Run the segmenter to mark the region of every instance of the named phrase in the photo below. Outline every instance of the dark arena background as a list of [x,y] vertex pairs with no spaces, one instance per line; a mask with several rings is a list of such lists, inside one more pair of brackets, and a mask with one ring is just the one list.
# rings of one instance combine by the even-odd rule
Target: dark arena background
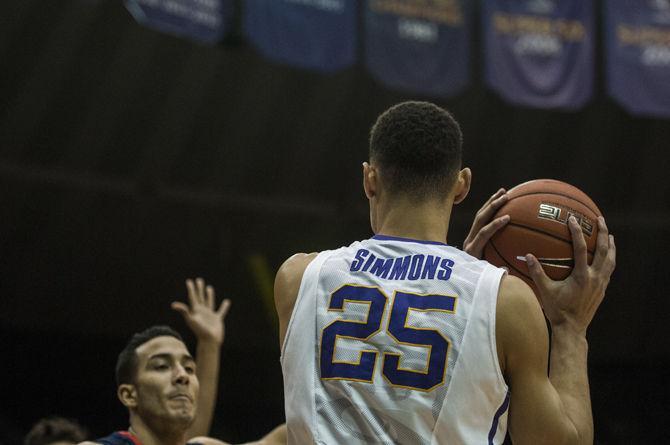
[[[367,159],[367,131],[378,114],[392,104],[409,99],[431,100],[454,112],[465,134],[465,164],[474,170],[470,197],[455,209],[448,242],[461,247],[477,208],[495,191],[534,178],[555,178],[574,184],[590,195],[602,210],[617,241],[618,261],[605,301],[589,331],[589,367],[597,444],[668,444],[670,353],[667,253],[670,245],[670,119],[632,116],[605,93],[603,50],[597,42],[594,96],[577,111],[512,106],[484,85],[482,50],[473,50],[470,86],[455,96],[444,98],[384,87],[359,64],[329,73],[292,67],[264,58],[243,35],[239,1],[223,42],[209,46],[138,25],[122,2],[95,0],[4,0],[0,6],[0,352],[0,444],[18,444],[36,419],[55,414],[78,419],[96,437],[127,426],[127,415],[116,398],[113,371],[116,356],[131,334],[150,325],[167,323],[188,334],[181,317],[169,308],[170,301],[186,298],[184,279],[201,275],[214,285],[219,296],[233,299],[223,351],[220,389],[212,435],[230,441],[250,441],[283,421],[283,391],[272,289],[275,270],[290,254],[334,248],[371,236],[366,201],[361,185],[361,163]],[[480,49],[482,39],[474,32],[471,44]]]

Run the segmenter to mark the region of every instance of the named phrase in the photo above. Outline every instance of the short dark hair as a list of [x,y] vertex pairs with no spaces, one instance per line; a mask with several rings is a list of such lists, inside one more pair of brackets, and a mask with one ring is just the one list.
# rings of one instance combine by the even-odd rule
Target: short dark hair
[[77,444],[87,439],[88,433],[80,424],[73,420],[67,419],[60,417],[49,417],[40,420],[34,424],[24,440],[24,445],[46,445],[63,441],[71,442]]
[[429,102],[408,101],[398,104],[390,108],[379,116],[370,133],[369,155],[371,162],[376,163],[380,169],[386,186],[391,193],[398,194],[420,199],[444,196],[449,192],[455,181],[462,162],[462,133],[459,125],[449,112]]
[[157,337],[164,336],[171,336],[183,342],[181,335],[169,326],[152,326],[142,331],[133,335],[125,347],[121,352],[118,357],[115,370],[116,382],[118,386],[122,384],[129,384],[133,383],[137,372],[137,358],[136,349],[143,344]]

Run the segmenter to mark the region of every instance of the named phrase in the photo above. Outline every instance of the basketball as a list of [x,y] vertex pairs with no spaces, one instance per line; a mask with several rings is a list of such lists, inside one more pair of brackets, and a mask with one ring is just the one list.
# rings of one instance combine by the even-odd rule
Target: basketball
[[534,283],[530,277],[525,259],[527,253],[533,254],[539,261],[547,275],[554,280],[562,280],[570,275],[574,264],[572,241],[568,225],[569,216],[574,215],[581,227],[586,241],[588,262],[590,265],[595,251],[597,235],[597,217],[603,215],[590,197],[576,187],[560,181],[548,179],[537,179],[518,185],[507,192],[509,199],[507,203],[499,209],[494,218],[506,215],[510,216],[509,222],[493,236],[484,249],[484,258],[495,266],[508,268],[509,273],[522,279],[534,289]]

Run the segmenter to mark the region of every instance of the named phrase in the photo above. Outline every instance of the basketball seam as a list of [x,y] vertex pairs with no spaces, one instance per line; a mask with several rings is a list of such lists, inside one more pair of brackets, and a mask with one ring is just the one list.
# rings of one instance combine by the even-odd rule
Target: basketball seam
[[[567,243],[572,245],[572,240],[567,240],[557,235],[540,230],[536,228],[517,223],[510,222],[506,226],[514,226],[518,227],[546,235],[553,238]],[[595,252],[587,248],[587,252],[593,256]]]
[[502,255],[496,247],[492,239],[489,243],[494,250],[504,262],[508,265],[513,269],[525,277],[531,280],[532,282],[532,278],[528,275],[522,271],[520,270],[512,264],[508,262],[506,258]]
[[583,205],[593,213],[598,216],[600,213],[599,211],[595,211],[587,204],[578,199],[577,199],[572,196],[560,193],[552,192],[546,192],[530,192],[516,196],[512,197],[509,201],[522,197],[527,196],[543,194],[561,196],[575,201]]

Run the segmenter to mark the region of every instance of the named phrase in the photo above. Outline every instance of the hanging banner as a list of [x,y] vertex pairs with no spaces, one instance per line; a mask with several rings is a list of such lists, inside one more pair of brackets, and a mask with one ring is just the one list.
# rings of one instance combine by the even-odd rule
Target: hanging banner
[[137,22],[149,28],[207,43],[215,43],[221,40],[225,34],[232,7],[232,0],[125,0],[125,6]]
[[334,71],[354,65],[356,57],[357,10],[356,0],[246,0],[244,7],[244,27],[247,37],[265,57],[275,61],[303,68],[325,71]]
[[388,86],[434,96],[452,96],[462,91],[469,84],[470,62],[469,58],[471,19],[470,10],[471,0],[448,0],[427,2],[423,0],[368,0],[366,4],[365,19],[365,63],[370,73],[381,82]]
[[509,102],[525,106],[547,108],[578,109],[592,97],[594,72],[594,21],[593,0],[485,0],[483,4],[484,14],[486,81],[489,86]]
[[608,0],[606,9],[607,81],[609,94],[631,113],[639,115],[649,115],[670,118],[670,0]]

